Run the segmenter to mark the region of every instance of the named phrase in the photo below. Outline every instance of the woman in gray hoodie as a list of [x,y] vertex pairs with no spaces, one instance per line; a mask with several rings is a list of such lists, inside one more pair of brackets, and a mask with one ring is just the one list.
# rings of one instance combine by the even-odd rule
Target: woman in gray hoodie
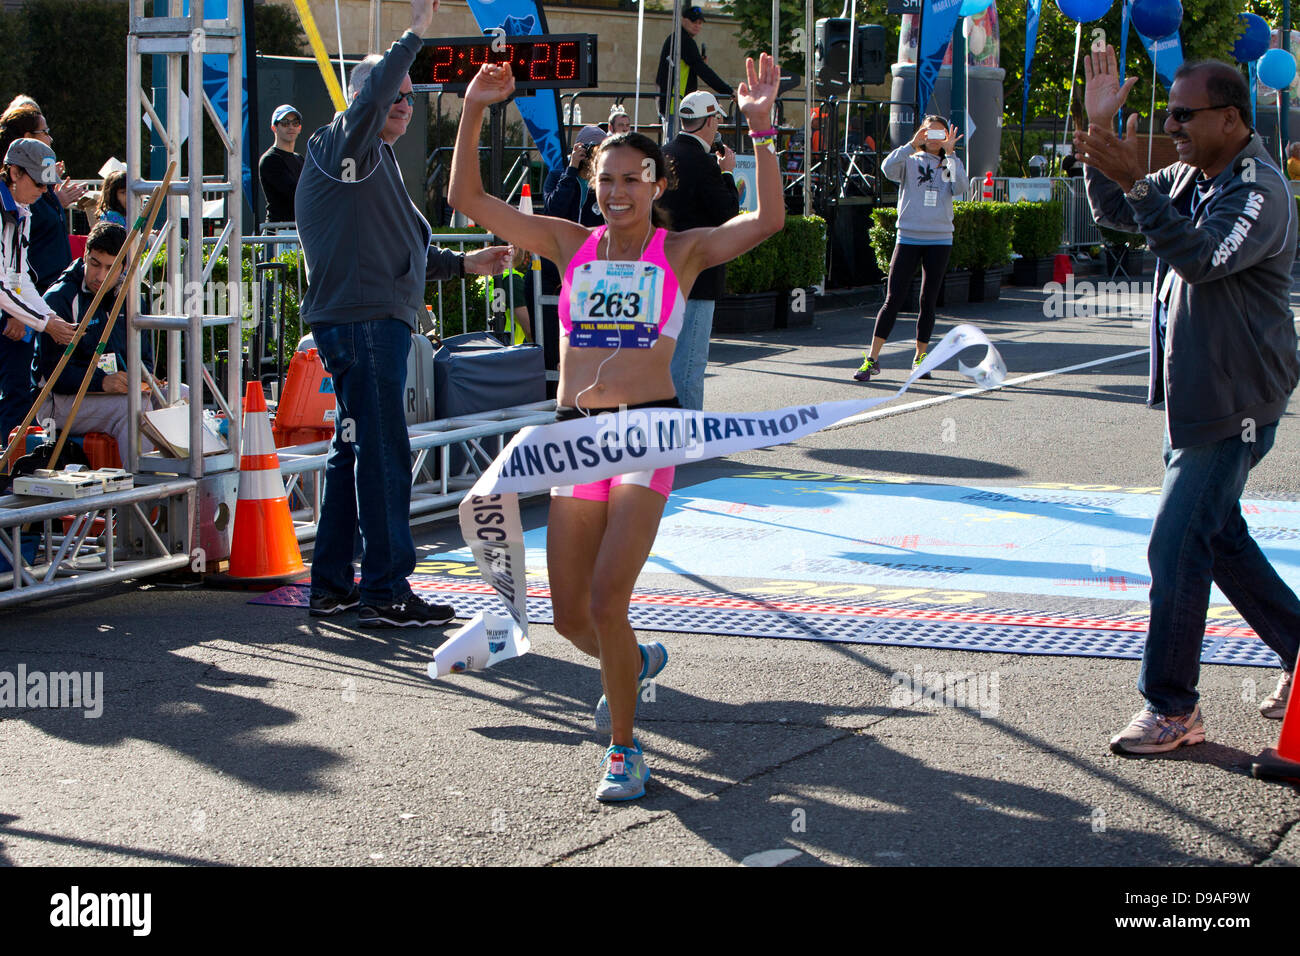
[[878,361],[880,351],[889,336],[918,264],[922,267],[921,299],[916,336],[915,368],[924,359],[933,330],[936,303],[952,247],[953,227],[953,198],[964,196],[969,181],[963,164],[953,151],[962,136],[939,115],[927,115],[910,142],[893,151],[880,166],[884,176],[900,184],[897,226],[897,242],[890,263],[885,301],[877,314],[872,344],[854,378],[865,382],[880,371]]

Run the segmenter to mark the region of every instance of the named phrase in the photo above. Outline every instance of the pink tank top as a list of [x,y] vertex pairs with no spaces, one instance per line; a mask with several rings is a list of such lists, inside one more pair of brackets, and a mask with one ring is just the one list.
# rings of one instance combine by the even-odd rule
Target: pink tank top
[[[657,326],[660,335],[675,339],[679,337],[685,314],[685,303],[678,281],[666,256],[664,247],[667,230],[659,227],[653,234],[640,261],[660,267],[664,280]],[[572,331],[573,287],[575,271],[585,264],[598,259],[598,248],[606,233],[608,226],[601,226],[593,231],[570,262],[564,276],[558,307],[560,325],[566,335]]]

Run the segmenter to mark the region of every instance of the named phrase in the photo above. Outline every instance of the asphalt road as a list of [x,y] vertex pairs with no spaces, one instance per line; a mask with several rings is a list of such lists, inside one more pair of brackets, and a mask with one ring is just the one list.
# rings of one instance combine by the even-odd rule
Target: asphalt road
[[[645,800],[603,807],[591,796],[603,747],[589,723],[600,690],[597,670],[547,625],[533,627],[533,654],[435,686],[424,669],[442,632],[392,634],[360,630],[352,618],[317,623],[298,611],[249,606],[245,592],[164,589],[144,582],[8,611],[0,640],[0,669],[102,671],[103,716],[48,709],[0,710],[0,862],[12,864],[524,864],[611,865],[751,864],[1293,866],[1300,862],[1300,791],[1250,778],[1249,758],[1275,741],[1279,724],[1258,717],[1252,695],[1276,675],[1256,668],[1206,666],[1201,682],[1209,742],[1157,760],[1133,761],[1111,756],[1105,742],[1139,708],[1134,661],[1023,656],[689,634],[658,634],[673,655],[652,703],[642,703],[638,726],[655,775]],[[678,487],[752,467],[1015,486],[1038,481],[1137,489],[1160,484],[1161,414],[1145,409],[1146,355],[1139,354],[917,409],[908,404],[961,391],[966,383],[948,368],[896,401],[897,412],[782,446],[679,469]],[[887,393],[904,378],[911,323],[901,319],[878,381],[852,382],[872,320],[859,308],[819,313],[812,327],[715,340],[706,392],[710,408],[750,410]],[[998,343],[1013,379],[1145,349],[1147,329],[1127,317],[1045,318],[1041,292],[1005,286],[1001,302],[941,311],[939,333],[958,320],[976,324]],[[896,706],[890,674],[917,670],[997,674],[1001,704],[996,718],[958,707]],[[1247,495],[1300,499],[1300,425],[1288,413],[1273,451],[1252,475]],[[417,543],[431,552],[461,544],[447,523],[419,529]],[[543,522],[545,510],[534,503],[524,519]]]

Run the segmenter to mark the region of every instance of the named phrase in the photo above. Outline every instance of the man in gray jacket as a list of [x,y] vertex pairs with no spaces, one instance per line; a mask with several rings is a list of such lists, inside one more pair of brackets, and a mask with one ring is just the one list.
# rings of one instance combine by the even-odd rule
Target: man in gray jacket
[[[325,617],[360,605],[359,623],[370,628],[444,625],[455,615],[451,606],[427,604],[413,593],[406,579],[415,567],[415,551],[409,524],[411,458],[403,406],[407,355],[424,303],[425,281],[501,272],[510,251],[503,245],[464,256],[430,246],[431,228],[407,194],[392,146],[405,131],[416,103],[408,73],[437,7],[437,0],[411,0],[412,25],[385,55],[368,57],[354,68],[349,83],[350,106],[310,137],[294,206],[309,282],[301,309],[336,390],[337,416],[313,558],[310,614]],[[352,560],[358,526],[362,542],[361,587],[354,586]]]
[[1149,629],[1138,687],[1147,705],[1110,743],[1113,752],[1139,756],[1205,741],[1197,684],[1211,583],[1216,584],[1264,642],[1280,656],[1284,672],[1276,691],[1259,706],[1264,717],[1283,717],[1300,644],[1300,603],[1251,538],[1238,503],[1250,469],[1267,454],[1300,373],[1290,295],[1297,237],[1296,206],[1288,185],[1250,125],[1249,91],[1239,71],[1214,60],[1183,65],[1175,75],[1165,125],[1181,161],[1147,176],[1134,113],[1123,141],[1114,134],[1114,117],[1134,81],[1119,85],[1113,48],[1084,58],[1089,129],[1075,133],[1075,152],[1086,165],[1085,184],[1094,216],[1099,224],[1144,235],[1158,260],[1154,283],[1149,404],[1165,406],[1164,483],[1148,551],[1151,572]]

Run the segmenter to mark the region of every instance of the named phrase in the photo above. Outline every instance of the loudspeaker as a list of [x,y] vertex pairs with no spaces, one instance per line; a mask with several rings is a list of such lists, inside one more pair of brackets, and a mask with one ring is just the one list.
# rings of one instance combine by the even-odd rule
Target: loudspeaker
[[814,56],[815,75],[819,96],[842,95],[848,88],[848,62],[851,21],[846,18],[825,18],[816,21]]
[[888,66],[886,58],[886,32],[883,26],[871,24],[859,26],[854,51],[855,66],[853,79],[855,83],[873,85],[884,83],[888,74]]

